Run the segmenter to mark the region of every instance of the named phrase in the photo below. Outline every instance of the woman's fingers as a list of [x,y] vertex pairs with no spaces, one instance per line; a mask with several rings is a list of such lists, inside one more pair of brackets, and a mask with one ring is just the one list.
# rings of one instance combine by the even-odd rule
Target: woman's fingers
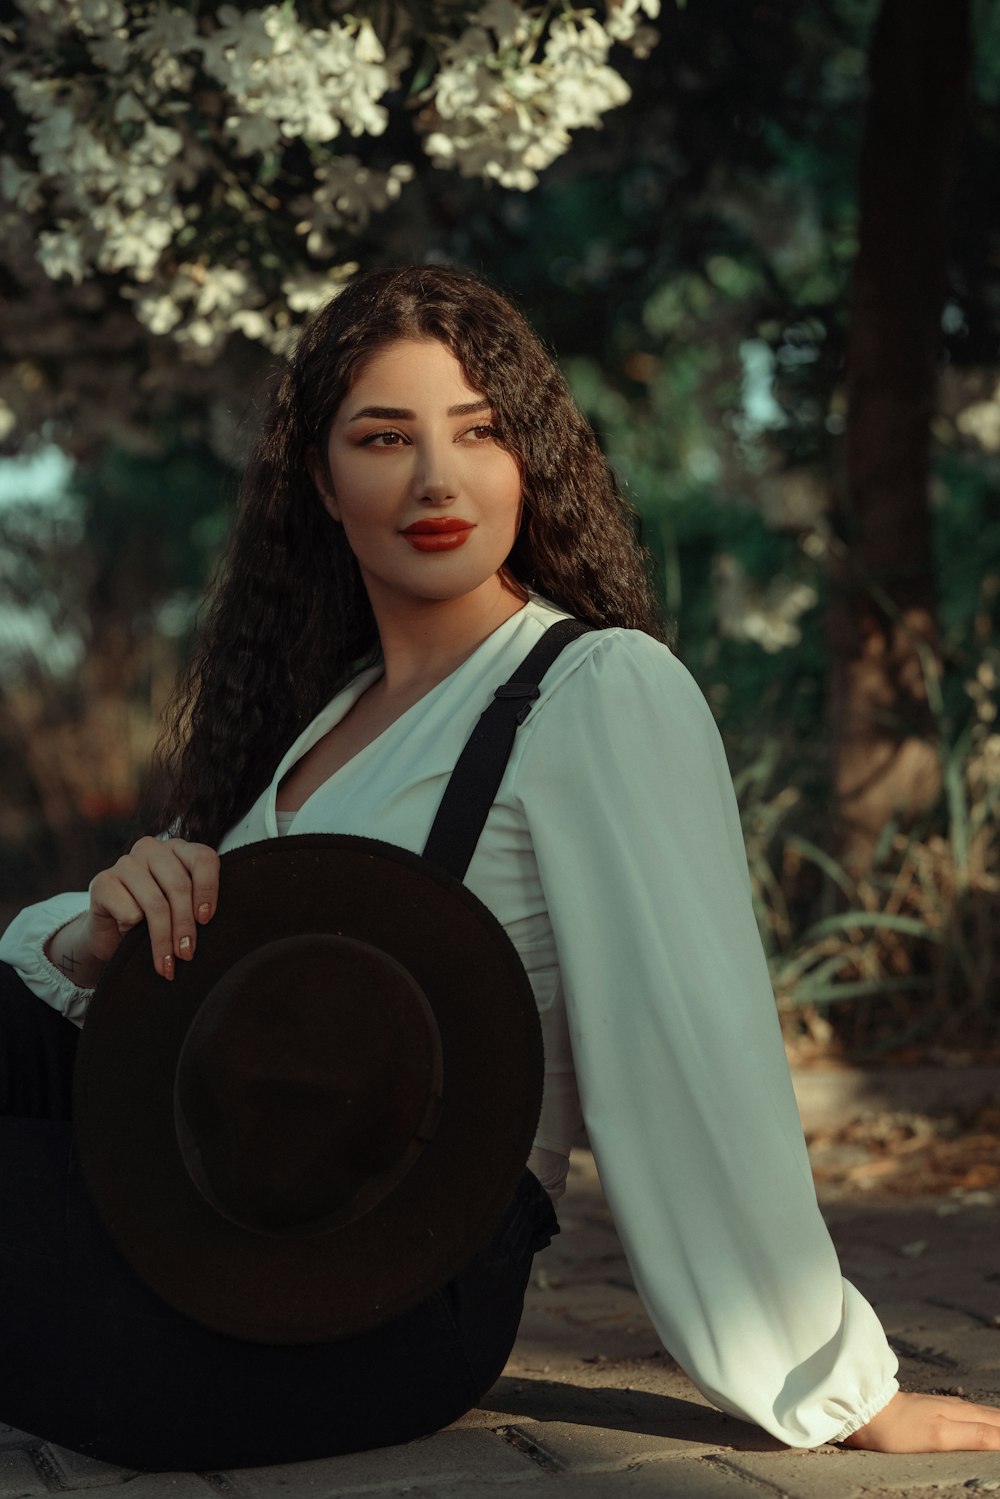
[[[971,1419],[979,1407],[966,1407],[968,1415],[952,1414],[941,1416],[929,1429],[933,1435],[933,1446],[923,1449],[940,1451],[1000,1450],[1000,1426],[995,1419]],[[991,1412],[992,1417],[997,1417],[998,1413]]]
[[184,855],[179,850],[177,855],[183,859],[188,856],[187,867],[191,877],[192,899],[196,920],[203,925],[214,915],[218,897],[220,857],[215,850],[205,845],[195,844],[184,844]]
[[176,839],[162,840],[144,837],[108,871],[97,877],[91,887],[92,915],[99,928],[103,924],[105,931],[97,940],[111,946],[107,925],[113,920],[119,936],[144,919],[148,927],[154,965],[163,978],[173,979],[176,960],[188,961],[194,956],[198,925],[210,920],[217,906],[219,861],[217,853],[207,846]]
[[143,911],[111,870],[101,872],[91,884],[91,906],[89,914],[89,936],[88,945],[94,956],[101,962],[108,961],[127,931],[143,922]]
[[145,838],[133,848],[132,855],[145,864],[148,875],[159,889],[151,890],[144,880],[143,887],[149,893],[152,909],[146,905],[133,887],[130,891],[143,906],[149,926],[154,962],[164,977],[173,978],[175,958],[190,962],[194,955],[197,938],[197,924],[210,919],[217,905],[219,860],[216,852],[206,846],[177,839],[161,840]]
[[869,1450],[900,1453],[905,1452],[1000,1450],[1000,1409],[968,1402],[958,1397],[914,1394],[900,1392],[864,1427],[847,1439],[844,1445]]
[[947,1440],[940,1450],[1000,1450],[1000,1426],[991,1422],[969,1422],[954,1420],[947,1420]]
[[[182,867],[174,859],[171,865],[154,873],[150,867],[124,861],[120,877],[125,888],[142,910],[147,925],[154,965],[159,973],[167,979],[173,979],[175,956],[179,956],[185,939],[189,944],[194,925],[190,901],[190,885],[188,880],[178,881],[174,871]],[[185,893],[187,897],[187,912],[185,920],[184,903]]]

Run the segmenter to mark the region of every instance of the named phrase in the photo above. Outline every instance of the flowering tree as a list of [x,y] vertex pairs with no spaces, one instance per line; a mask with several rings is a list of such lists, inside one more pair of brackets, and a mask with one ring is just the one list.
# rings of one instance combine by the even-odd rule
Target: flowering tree
[[598,10],[564,0],[545,3],[359,0],[355,5],[289,0],[258,9],[160,0],[18,0],[19,14],[0,27],[0,70],[12,101],[0,157],[0,265],[12,290],[0,360],[0,440],[19,447],[44,416],[71,415],[92,440],[112,431],[119,439],[179,389],[203,401],[233,382],[232,360],[248,366],[246,340],[273,352],[287,348],[302,318],[354,273],[357,239],[429,164],[524,192],[570,144],[573,133],[629,99],[628,85],[608,59],[616,44],[644,57],[655,41],[659,0],[609,0]]

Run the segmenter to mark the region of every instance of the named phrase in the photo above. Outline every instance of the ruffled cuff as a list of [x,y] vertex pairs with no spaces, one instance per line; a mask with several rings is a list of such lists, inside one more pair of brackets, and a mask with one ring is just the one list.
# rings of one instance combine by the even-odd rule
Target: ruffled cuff
[[94,989],[77,986],[45,956],[45,947],[54,935],[88,908],[89,896],[87,892],[69,892],[28,907],[15,916],[0,938],[0,961],[9,964],[32,992],[78,1026],[82,1026]]
[[859,1430],[883,1410],[899,1391],[899,1381],[892,1377],[878,1396],[874,1398],[858,1413],[853,1416],[831,1440],[833,1442],[842,1442]]

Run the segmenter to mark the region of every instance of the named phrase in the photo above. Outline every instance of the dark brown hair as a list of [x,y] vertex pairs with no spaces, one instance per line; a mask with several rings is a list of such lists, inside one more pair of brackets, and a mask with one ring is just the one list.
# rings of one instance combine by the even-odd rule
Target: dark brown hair
[[629,626],[663,639],[666,633],[637,536],[635,517],[553,360],[519,311],[493,288],[462,270],[414,266],[370,272],[357,278],[309,322],[283,375],[244,476],[238,511],[193,658],[177,689],[157,756],[160,792],[150,816],[187,838],[215,845],[266,786],[282,753],[305,724],[379,647],[375,622],[357,565],[340,526],[327,513],[310,474],[310,464],[324,463],[329,425],[363,366],[377,351],[400,339],[436,338],[455,354],[470,386],[490,400],[500,439],[521,465],[524,504],[520,529],[505,570],[509,577],[596,626]]

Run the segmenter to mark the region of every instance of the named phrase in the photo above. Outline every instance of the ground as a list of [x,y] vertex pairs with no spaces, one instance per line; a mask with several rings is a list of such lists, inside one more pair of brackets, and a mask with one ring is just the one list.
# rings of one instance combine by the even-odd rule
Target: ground
[[[27,1434],[0,1428],[0,1499],[15,1499],[122,1486],[139,1499],[351,1499],[369,1495],[389,1499],[560,1499],[762,1499],[966,1499],[1000,1490],[1000,1453],[894,1457],[826,1447],[803,1453],[784,1448],[758,1430],[713,1411],[663,1350],[637,1299],[588,1150],[573,1155],[569,1190],[561,1208],[562,1233],[536,1261],[520,1335],[506,1372],[478,1409],[434,1438],[383,1451],[285,1467],[217,1473],[137,1475],[75,1456]],[[1000,1148],[1000,1072],[985,1068],[892,1070],[878,1075],[831,1067],[796,1076],[822,1207],[848,1277],[874,1302],[899,1356],[904,1387],[1000,1402]]]

